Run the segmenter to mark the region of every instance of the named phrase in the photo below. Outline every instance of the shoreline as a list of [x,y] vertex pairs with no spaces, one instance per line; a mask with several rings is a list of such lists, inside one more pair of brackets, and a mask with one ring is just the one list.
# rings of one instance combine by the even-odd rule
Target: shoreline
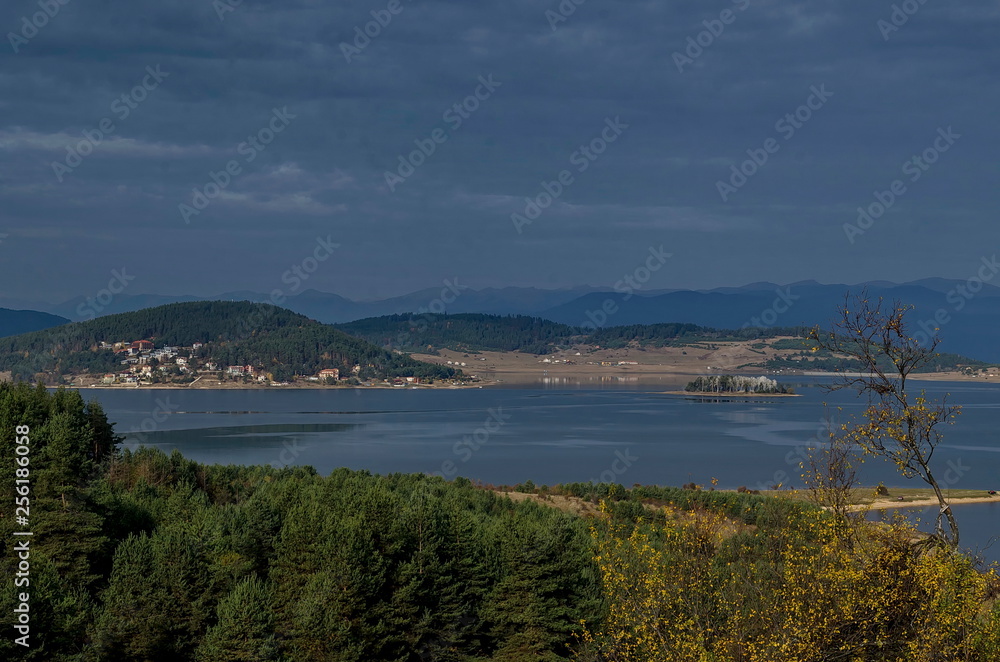
[[[306,390],[364,390],[375,389],[398,390],[438,390],[480,388],[494,385],[498,382],[483,380],[475,383],[463,384],[431,385],[427,384],[409,384],[396,386],[383,384],[367,386],[360,385],[350,386],[335,386],[323,384],[289,384],[285,386],[271,386],[267,384],[243,384],[225,385],[217,384],[192,386],[191,384],[144,384],[137,386],[133,384],[76,384],[60,385],[66,388],[81,389],[134,390],[204,390],[208,391],[243,390],[262,390],[283,391]],[[46,388],[59,388],[60,384]]]
[[[611,375],[603,371],[586,372],[575,371],[558,377],[550,373],[515,372],[494,374],[494,378],[482,379],[472,383],[440,385],[432,384],[418,384],[392,385],[382,384],[345,386],[335,386],[313,383],[291,384],[283,386],[272,386],[268,384],[221,384],[217,382],[181,384],[144,384],[137,386],[133,384],[62,384],[65,388],[84,389],[136,390],[149,389],[167,390],[174,389],[211,390],[308,390],[397,389],[401,390],[430,389],[460,389],[494,387],[502,385],[511,386],[538,387],[540,383],[559,380],[568,384],[583,385],[590,382],[606,385],[618,382],[645,385],[654,389],[656,385],[682,382],[684,378],[695,376],[695,373],[669,372],[649,372],[629,375],[625,370]],[[802,393],[691,392],[680,390],[650,390],[650,393],[701,398],[745,398],[764,397],[769,398],[802,397]],[[957,382],[991,382],[987,379],[975,378],[957,373],[926,373],[909,376],[915,381]],[[800,376],[837,376],[838,373],[804,373]],[[786,373],[785,377],[796,377],[791,373]],[[501,374],[509,379],[498,379]],[[48,388],[56,388],[61,385],[52,385]]]

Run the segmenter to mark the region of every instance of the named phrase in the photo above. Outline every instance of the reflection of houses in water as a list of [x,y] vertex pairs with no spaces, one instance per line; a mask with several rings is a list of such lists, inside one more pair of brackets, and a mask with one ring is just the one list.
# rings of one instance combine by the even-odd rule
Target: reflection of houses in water
[[573,385],[578,386],[588,383],[613,384],[634,383],[639,383],[639,376],[621,376],[609,375],[582,377],[574,376],[569,377],[563,376],[555,376],[543,375],[538,378],[537,383],[544,385]]
[[623,383],[627,382],[632,383],[640,381],[638,376],[616,376],[608,375],[606,376],[596,376],[583,379],[576,377],[563,377],[543,376],[538,379],[539,383],[552,385],[563,384],[580,384],[585,381],[607,383]]

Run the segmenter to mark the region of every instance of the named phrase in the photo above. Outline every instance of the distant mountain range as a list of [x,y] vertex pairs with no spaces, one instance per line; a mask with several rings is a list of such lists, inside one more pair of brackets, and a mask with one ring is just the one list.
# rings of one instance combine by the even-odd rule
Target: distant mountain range
[[[765,284],[700,292],[682,291],[630,298],[614,293],[590,293],[542,312],[541,316],[556,322],[574,325],[604,321],[605,326],[677,321],[719,328],[741,328],[745,326],[830,326],[847,292],[860,292],[864,285],[824,285],[811,280],[784,286]],[[901,301],[915,307],[908,315],[912,333],[938,334],[942,339],[940,351],[953,352],[992,362],[1000,362],[1000,344],[996,335],[1000,325],[1000,288],[987,284],[976,294],[968,290],[966,281],[927,279],[904,284],[876,282],[867,284],[869,296]],[[600,312],[606,307],[614,312],[604,317]]]
[[[324,323],[342,323],[370,317],[425,311],[457,313],[520,314],[534,315],[598,290],[591,287],[557,290],[512,287],[499,289],[493,288],[474,290],[459,283],[450,282],[442,287],[425,289],[401,296],[371,301],[356,301],[334,294],[310,289],[288,297],[279,305]],[[56,304],[34,301],[0,298],[0,306],[34,309],[66,317],[73,321],[91,320],[94,316],[130,312],[171,303],[202,301],[249,301],[261,303],[272,303],[270,294],[250,291],[235,291],[207,297],[159,295],[155,294],[118,295],[108,305],[100,307],[84,297],[78,297]]]
[[[406,313],[421,315],[471,313],[530,315],[577,327],[680,322],[715,327],[829,325],[848,290],[856,293],[866,284],[872,296],[899,300],[916,308],[909,316],[914,332],[940,330],[942,350],[1000,363],[1000,350],[996,330],[1000,328],[1000,287],[984,283],[975,293],[967,281],[933,278],[898,284],[880,280],[853,286],[805,281],[784,285],[765,282],[707,290],[607,291],[591,287],[556,290],[511,287],[476,290],[453,284],[417,291],[407,295],[374,301],[355,301],[330,293],[308,290],[287,299],[280,305],[324,323],[345,323],[367,318]],[[145,295],[119,295],[101,314],[132,311],[168,303],[204,300],[245,300],[268,303],[269,294],[245,291],[224,293],[216,297]],[[0,299],[0,306],[36,309],[77,320],[94,315],[86,299],[78,298],[55,305]]]

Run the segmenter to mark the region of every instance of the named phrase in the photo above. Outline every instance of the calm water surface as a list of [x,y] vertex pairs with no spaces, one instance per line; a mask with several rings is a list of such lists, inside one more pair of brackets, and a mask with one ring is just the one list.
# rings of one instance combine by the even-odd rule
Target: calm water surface
[[[253,390],[84,390],[84,397],[100,400],[130,448],[145,444],[207,463],[312,465],[323,475],[341,466],[375,472],[438,472],[450,477],[460,475],[494,484],[513,484],[530,479],[537,484],[598,480],[632,483],[678,485],[691,481],[704,484],[717,477],[721,488],[801,485],[799,464],[802,448],[823,437],[826,415],[838,420],[861,409],[853,392],[825,392],[820,378],[793,384],[801,398],[708,401],[656,393],[665,386],[631,383],[608,388],[531,385],[503,388],[420,390],[407,389]],[[954,488],[1000,489],[1000,384],[927,382],[929,398],[949,393],[949,401],[964,407],[956,425],[945,428],[945,441],[935,456],[940,478]],[[957,507],[964,535],[971,546],[982,547],[1000,531],[1000,508],[996,503]],[[886,463],[871,460],[863,466],[865,483],[905,484]]]

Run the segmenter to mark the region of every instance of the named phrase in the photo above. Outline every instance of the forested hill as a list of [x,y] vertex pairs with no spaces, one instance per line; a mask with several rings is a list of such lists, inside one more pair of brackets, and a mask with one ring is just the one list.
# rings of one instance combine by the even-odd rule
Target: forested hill
[[0,308],[0,337],[16,335],[68,323],[68,319],[47,313],[33,310],[15,310]]
[[335,328],[273,305],[247,302],[192,302],[173,304],[103,317],[12,337],[0,339],[0,372],[11,371],[15,378],[35,379],[69,374],[100,373],[119,369],[121,356],[110,348],[102,348],[101,343],[129,342],[148,339],[157,346],[189,347],[199,342],[205,345],[197,351],[197,357],[224,365],[253,365],[274,373],[280,378],[295,374],[315,374],[319,369],[334,368],[349,372],[354,365],[362,366],[362,377],[390,377],[409,376],[447,378],[458,374],[450,368],[429,365],[350,336]]
[[434,315],[419,316],[400,314],[365,319],[338,325],[339,329],[380,346],[407,351],[423,351],[446,348],[461,351],[493,350],[498,351],[518,351],[536,354],[547,354],[556,345],[566,342],[572,337],[583,333],[579,329],[539,318],[519,315],[508,316],[476,314]]

